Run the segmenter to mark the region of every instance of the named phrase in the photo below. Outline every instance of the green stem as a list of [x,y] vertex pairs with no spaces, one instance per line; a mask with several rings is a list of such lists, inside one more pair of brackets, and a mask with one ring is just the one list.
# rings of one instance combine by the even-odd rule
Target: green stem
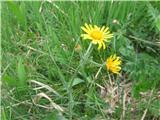
[[85,54],[84,53],[84,57],[88,55],[92,47],[92,43],[90,43],[88,48]]
[[71,81],[69,85],[69,94],[68,92],[69,96],[69,119],[72,120],[72,110],[74,106],[73,101],[72,90],[72,86],[74,79],[76,76],[81,66],[85,65],[84,64],[88,59],[92,49],[91,50],[92,46],[92,44],[91,42],[87,50],[80,61],[80,63],[76,70],[75,71],[72,78],[71,77]]

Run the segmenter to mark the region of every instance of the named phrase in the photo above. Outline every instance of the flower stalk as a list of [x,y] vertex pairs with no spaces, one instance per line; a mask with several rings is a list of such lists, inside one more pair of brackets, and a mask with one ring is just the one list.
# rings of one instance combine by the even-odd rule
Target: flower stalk
[[69,110],[70,114],[69,119],[71,120],[72,118],[72,110],[74,106],[74,102],[72,94],[72,87],[74,79],[76,76],[80,68],[80,67],[84,65],[88,59],[92,50],[92,43],[90,43],[89,46],[86,51],[82,57],[81,61],[80,59],[80,64],[79,65],[75,71],[72,78],[71,79],[70,83],[68,89],[69,87],[69,94],[68,92],[69,98]]

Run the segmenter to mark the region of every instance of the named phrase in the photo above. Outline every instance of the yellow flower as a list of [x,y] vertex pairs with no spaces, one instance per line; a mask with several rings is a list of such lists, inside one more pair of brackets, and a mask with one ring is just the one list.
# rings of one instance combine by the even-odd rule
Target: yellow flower
[[113,35],[111,32],[110,34],[109,27],[103,27],[105,26],[101,27],[101,28],[95,25],[93,26],[89,24],[89,25],[85,23],[85,26],[81,27],[81,28],[85,33],[86,34],[81,34],[81,37],[83,37],[83,39],[88,39],[92,40],[93,45],[94,44],[98,44],[99,45],[98,48],[99,50],[103,45],[103,49],[107,48],[106,47],[104,42],[110,42],[110,41],[109,39],[113,37]]
[[108,58],[106,62],[106,66],[108,70],[114,73],[119,74],[119,73],[121,69],[120,64],[121,66],[122,61],[120,59],[120,57],[119,57],[114,54],[115,55],[112,55]]

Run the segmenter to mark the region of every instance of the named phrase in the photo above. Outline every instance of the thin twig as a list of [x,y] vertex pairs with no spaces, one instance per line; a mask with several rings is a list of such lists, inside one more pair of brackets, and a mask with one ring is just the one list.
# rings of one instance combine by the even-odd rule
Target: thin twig
[[147,113],[148,109],[148,107],[151,101],[151,97],[153,93],[153,88],[150,94],[150,97],[147,108],[145,110],[142,116],[141,120],[145,120],[144,119]]
[[141,119],[141,120],[145,120],[144,119],[148,110],[147,108],[146,108]]
[[[64,109],[62,107],[55,103],[53,101],[49,96],[44,93],[40,93],[38,94],[34,97],[33,102],[36,106],[41,107],[46,109],[50,109],[54,108],[59,111],[62,112],[64,112]],[[49,101],[51,106],[50,107],[38,104],[36,103],[39,102],[39,101],[42,97],[48,100]]]
[[2,77],[3,75],[7,70],[9,68],[10,64],[8,64],[4,69],[1,75]]
[[125,118],[125,109],[126,111],[125,103],[127,94],[124,92],[123,101],[123,111],[121,119],[122,120]]
[[21,102],[20,102],[9,106],[3,107],[7,109],[11,107],[15,107],[21,105],[21,104],[30,105],[34,105],[28,101],[30,100],[26,100]]
[[112,85],[113,85],[111,77],[109,71],[108,73],[109,81],[112,87]]
[[19,45],[23,47],[25,47],[33,51],[38,52],[42,54],[46,54],[44,55],[48,54],[44,52],[34,48],[25,44],[21,44],[17,43],[17,45]]
[[143,43],[154,45],[160,47],[160,46],[159,42],[155,43],[151,42],[147,40],[144,40],[140,38],[134,37],[136,36],[129,35],[128,37],[138,41],[145,42]]
[[59,93],[49,86],[45,84],[35,80],[30,80],[31,83],[34,83],[40,86],[41,87],[34,88],[34,90],[36,90],[44,88],[51,92],[52,92],[57,95],[57,96],[62,97]]
[[97,72],[94,78],[97,79],[99,74],[101,71],[102,67],[100,67]]

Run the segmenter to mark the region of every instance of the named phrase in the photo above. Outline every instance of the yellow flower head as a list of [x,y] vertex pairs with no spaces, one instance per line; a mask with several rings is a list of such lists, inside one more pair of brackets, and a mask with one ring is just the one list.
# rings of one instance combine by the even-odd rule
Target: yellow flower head
[[83,37],[83,39],[88,39],[92,40],[93,45],[94,44],[98,44],[99,45],[98,48],[99,50],[103,45],[103,49],[107,48],[106,47],[104,43],[105,42],[110,42],[110,41],[109,39],[113,37],[113,35],[111,32],[110,34],[109,27],[103,27],[105,26],[101,27],[101,28],[95,25],[93,26],[89,24],[90,25],[86,24],[84,24],[86,25],[80,28],[85,32],[85,34],[81,34],[81,37]]
[[108,58],[106,62],[106,66],[108,70],[114,73],[119,74],[119,73],[121,69],[120,64],[121,66],[122,60],[121,62],[120,57],[118,57],[114,54],[115,55],[112,55]]

